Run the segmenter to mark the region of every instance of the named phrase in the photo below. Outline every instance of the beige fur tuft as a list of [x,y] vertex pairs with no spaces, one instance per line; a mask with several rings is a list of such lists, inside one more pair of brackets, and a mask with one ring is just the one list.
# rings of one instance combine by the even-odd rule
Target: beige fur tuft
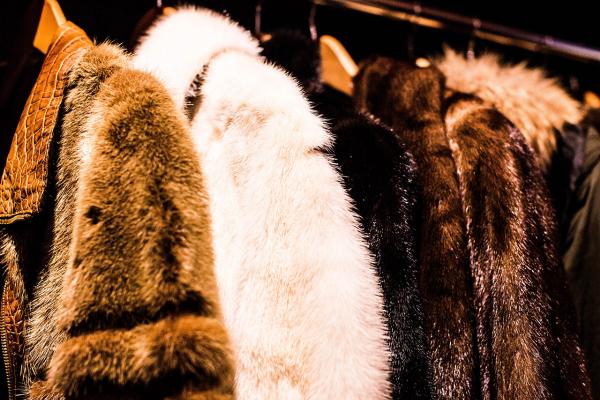
[[547,170],[556,147],[555,129],[560,131],[565,123],[578,123],[582,117],[581,105],[568,94],[559,84],[556,79],[548,78],[542,69],[528,67],[525,62],[511,65],[503,63],[500,57],[494,54],[485,54],[477,58],[470,60],[453,50],[446,48],[443,56],[436,60],[436,64],[446,76],[448,89],[475,95],[496,108],[519,128],[534,151],[543,170]]

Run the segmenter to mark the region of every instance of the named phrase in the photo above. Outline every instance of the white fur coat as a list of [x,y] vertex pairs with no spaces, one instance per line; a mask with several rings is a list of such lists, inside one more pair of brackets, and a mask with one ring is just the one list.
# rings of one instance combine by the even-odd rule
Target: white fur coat
[[139,46],[134,60],[136,67],[149,71],[163,81],[179,107],[184,107],[186,91],[196,75],[204,69],[199,107],[192,121],[193,138],[206,179],[210,200],[218,284],[225,318],[236,356],[236,390],[238,399],[373,399],[388,399],[388,354],[382,308],[381,289],[349,198],[341,183],[341,177],[322,150],[330,145],[332,138],[321,119],[314,114],[295,81],[284,72],[258,58],[258,44],[249,33],[224,17],[208,11],[186,8],[158,21]]

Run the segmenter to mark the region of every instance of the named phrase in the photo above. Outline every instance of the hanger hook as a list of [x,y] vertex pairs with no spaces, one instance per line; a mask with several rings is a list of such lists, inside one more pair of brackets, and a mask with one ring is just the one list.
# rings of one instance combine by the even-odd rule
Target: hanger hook
[[418,26],[417,22],[422,12],[422,8],[420,3],[415,1],[412,5],[412,13],[408,21],[410,25],[409,31],[407,35],[406,45],[407,55],[410,60],[415,60],[415,39]]
[[260,37],[262,33],[262,0],[258,0],[256,4],[255,9],[254,30],[255,36],[260,38]]
[[481,27],[482,24],[480,19],[478,18],[473,18],[472,21],[472,30],[468,44],[466,54],[466,58],[469,60],[473,60],[475,57],[475,52],[476,36],[477,32]]
[[312,2],[309,14],[308,21],[311,40],[314,42],[316,42],[318,38],[318,33],[316,23],[316,3]]

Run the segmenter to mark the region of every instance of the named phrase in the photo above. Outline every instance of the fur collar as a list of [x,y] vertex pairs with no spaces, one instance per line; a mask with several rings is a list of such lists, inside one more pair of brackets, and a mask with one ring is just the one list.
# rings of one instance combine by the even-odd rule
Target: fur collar
[[470,60],[447,47],[443,56],[436,60],[437,67],[445,74],[450,89],[475,95],[496,108],[520,129],[535,153],[543,170],[547,172],[557,145],[555,135],[562,130],[565,123],[577,124],[582,118],[581,104],[571,98],[555,79],[548,78],[543,70],[529,67],[524,63],[513,65],[503,63],[498,55],[489,54]]
[[[201,103],[192,121],[193,136],[209,189],[218,283],[226,321],[236,352],[236,386],[238,399],[386,399],[388,395],[388,356],[380,290],[367,246],[361,236],[357,218],[352,211],[352,205],[341,184],[341,177],[322,150],[330,146],[332,137],[311,109],[296,82],[281,70],[263,62],[256,56],[258,49],[250,34],[221,16],[201,10],[186,9],[158,22],[138,49],[135,65],[160,74],[178,105],[182,106],[184,93],[196,73],[203,71],[199,94]],[[206,66],[208,54],[219,52],[219,47],[245,50],[222,52]],[[236,37],[236,41],[224,43],[219,37]],[[187,42],[190,36],[195,39],[193,47]]]
[[161,18],[152,26],[140,41],[135,53],[134,62],[136,67],[149,72],[160,79],[170,92],[178,108],[182,110],[187,90],[195,77],[210,60],[221,52],[227,50],[234,50],[254,55],[258,55],[260,51],[258,41],[254,39],[250,33],[242,28],[230,19],[207,9],[199,9],[191,7],[181,7],[176,13]]
[[154,77],[129,68],[129,59],[114,45],[100,45],[89,50],[70,71],[56,175],[58,198],[52,260],[35,293],[31,324],[27,339],[34,379],[46,380],[33,385],[30,398],[138,398],[180,396],[184,398],[211,396],[228,399],[233,397],[233,363],[218,300],[206,193],[183,115],[176,110],[170,96]]

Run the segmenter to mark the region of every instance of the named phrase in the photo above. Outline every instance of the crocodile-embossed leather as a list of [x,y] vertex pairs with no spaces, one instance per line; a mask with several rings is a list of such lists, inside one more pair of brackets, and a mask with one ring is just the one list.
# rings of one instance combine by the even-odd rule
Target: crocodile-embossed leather
[[3,291],[1,302],[2,315],[1,316],[5,331],[6,337],[6,353],[10,361],[10,365],[6,365],[5,368],[12,368],[8,376],[14,381],[8,383],[15,387],[16,381],[17,374],[20,369],[23,358],[24,344],[23,329],[24,325],[23,314],[18,300],[15,295],[14,291],[9,287],[5,287]]
[[49,152],[52,137],[62,99],[67,74],[77,58],[78,53],[92,44],[84,32],[74,24],[67,22],[60,29],[46,56],[40,73],[28,99],[14,135],[4,171],[0,183],[0,224],[6,224],[25,219],[40,211],[42,197],[48,180]]

